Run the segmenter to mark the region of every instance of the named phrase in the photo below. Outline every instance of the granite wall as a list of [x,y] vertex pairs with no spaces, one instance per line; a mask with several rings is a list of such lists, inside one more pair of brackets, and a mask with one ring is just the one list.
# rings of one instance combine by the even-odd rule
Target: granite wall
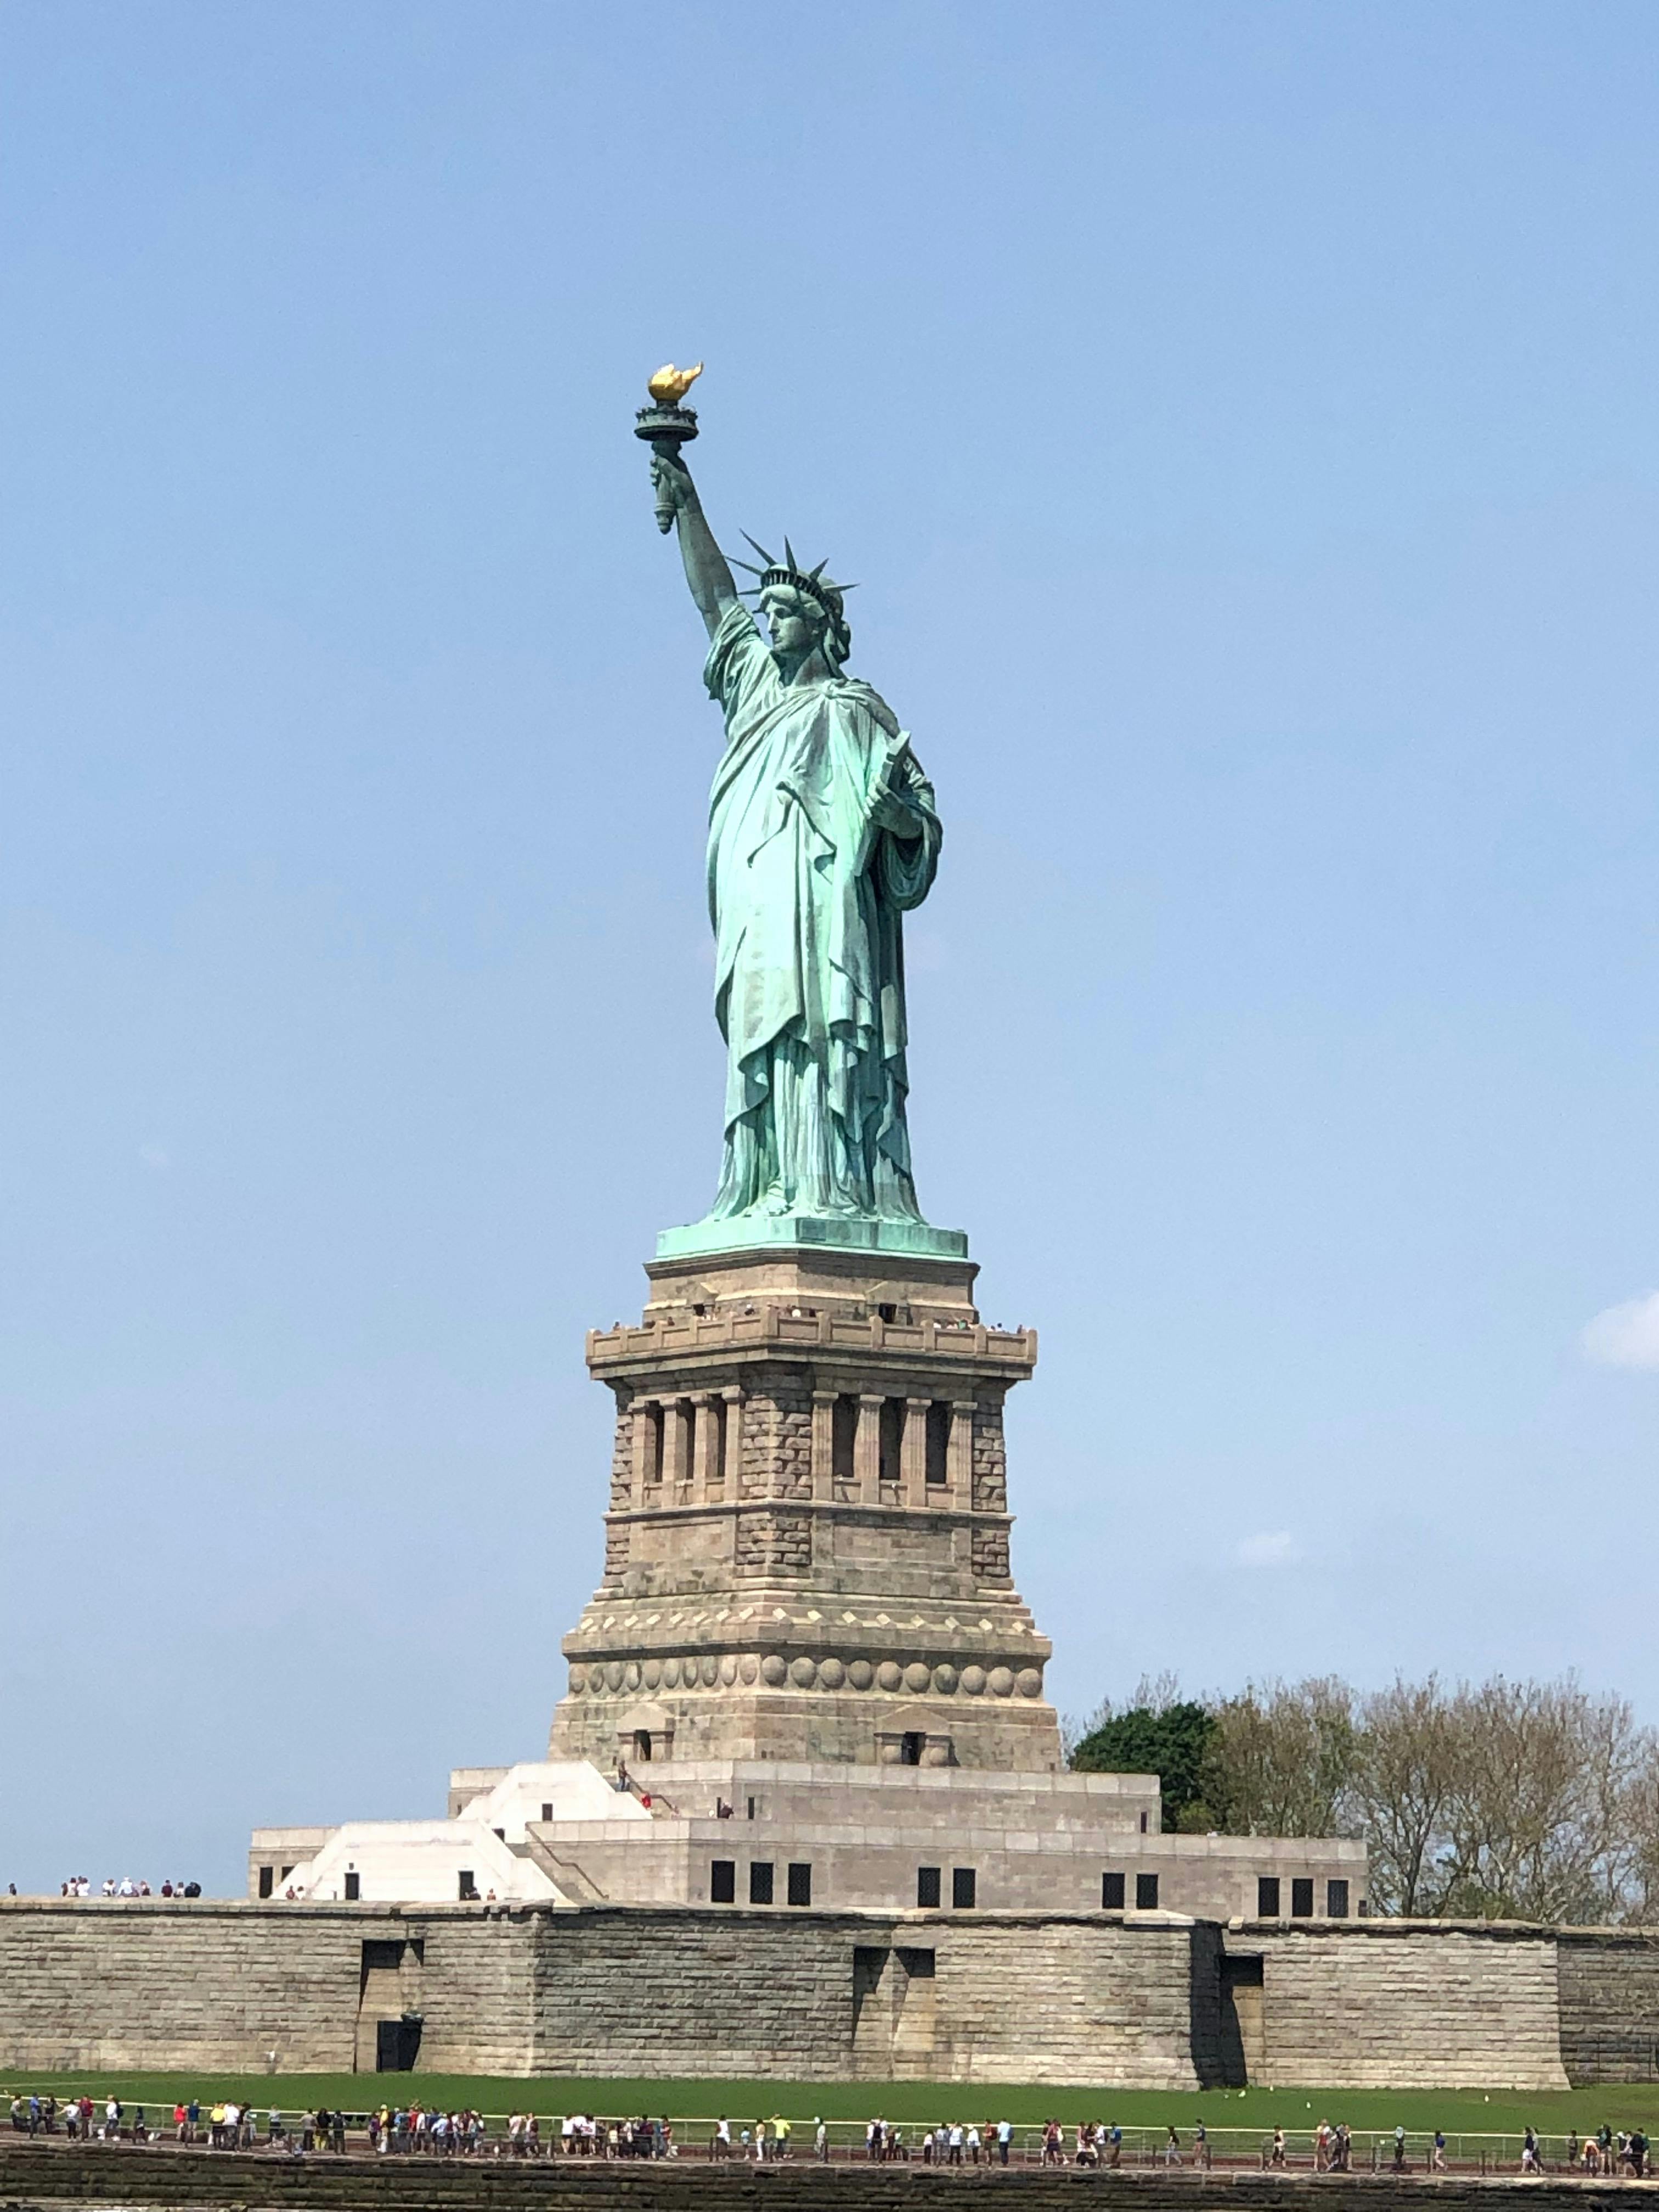
[[659,1906],[391,1908],[330,1904],[0,1899],[0,2075],[110,2069],[191,2069],[369,2071],[385,2031],[399,2033],[420,2072],[1065,2082],[1176,2087],[1250,2078],[1281,2085],[1565,2087],[1570,2081],[1659,2079],[1659,1933],[1423,1923],[1196,1923],[1152,1916],[975,1911],[932,1914]]
[[1261,1923],[1230,1925],[1224,1940],[1230,1961],[1261,1958],[1260,2057],[1251,2054],[1251,2077],[1278,2086],[1567,2087],[1560,2042],[1556,1940],[1551,1931],[1526,1926],[1370,1920],[1345,1923]]
[[1563,1929],[1557,1938],[1562,2057],[1570,2076],[1577,2083],[1659,2081],[1659,1933],[1650,1929]]

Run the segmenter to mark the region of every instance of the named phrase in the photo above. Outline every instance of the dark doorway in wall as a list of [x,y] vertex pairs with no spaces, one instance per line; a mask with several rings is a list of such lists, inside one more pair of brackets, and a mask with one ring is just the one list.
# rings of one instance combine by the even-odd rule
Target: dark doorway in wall
[[908,1731],[902,1735],[901,1740],[901,1764],[918,1766],[921,1764],[925,1736],[922,1731]]
[[1265,2057],[1264,1970],[1262,1955],[1228,1954],[1220,1959],[1220,2081],[1218,2086],[1242,2087],[1261,2079]]
[[376,2026],[376,2070],[380,2072],[412,2071],[418,2054],[422,2023],[419,2017],[405,2015],[397,2020],[380,2020]]
[[653,1753],[651,1731],[641,1729],[634,1731],[634,1757],[637,1763],[650,1763]]

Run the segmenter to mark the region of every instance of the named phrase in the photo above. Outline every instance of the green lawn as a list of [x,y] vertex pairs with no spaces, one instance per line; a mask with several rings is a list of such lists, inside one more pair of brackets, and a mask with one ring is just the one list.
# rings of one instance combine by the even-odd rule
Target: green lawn
[[422,2075],[270,2076],[210,2073],[137,2075],[88,2071],[70,2075],[10,2076],[1,2086],[7,2101],[19,2089],[106,2095],[147,2106],[152,2123],[179,2098],[195,2094],[205,2106],[225,2096],[288,2111],[319,2105],[361,2112],[372,2102],[417,2098],[449,2109],[471,2107],[491,2116],[532,2110],[547,2119],[571,2110],[611,2115],[649,2112],[673,2118],[683,2141],[701,2142],[703,2123],[724,2113],[736,2124],[781,2112],[799,2128],[820,2115],[833,2122],[860,2123],[875,2112],[909,2128],[943,2118],[967,2121],[1006,2117],[1018,2124],[1091,2119],[1161,2134],[1172,2123],[1186,2138],[1202,2118],[1219,2152],[1243,2150],[1281,2124],[1297,2149],[1320,2118],[1346,2122],[1360,2139],[1403,2124],[1414,2138],[1443,2128],[1449,2138],[1467,2135],[1468,2155],[1480,2149],[1477,2136],[1518,2136],[1527,2124],[1558,2138],[1571,2127],[1582,2135],[1603,2123],[1659,2136],[1659,2083],[1529,2095],[1504,2091],[1249,2090],[1172,2093],[1024,2086],[718,2081],[684,2079],[576,2081]]

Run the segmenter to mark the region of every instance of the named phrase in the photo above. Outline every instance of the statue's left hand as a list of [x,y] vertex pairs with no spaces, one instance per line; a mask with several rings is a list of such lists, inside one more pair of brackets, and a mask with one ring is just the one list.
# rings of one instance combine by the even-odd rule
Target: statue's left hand
[[890,752],[887,766],[872,813],[878,825],[902,836],[915,836],[918,826],[918,813],[910,791],[916,769],[907,733],[900,732]]

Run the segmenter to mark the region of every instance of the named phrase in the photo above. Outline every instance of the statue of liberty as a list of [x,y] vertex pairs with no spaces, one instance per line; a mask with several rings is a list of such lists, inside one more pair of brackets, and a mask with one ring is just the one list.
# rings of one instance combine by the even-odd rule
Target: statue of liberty
[[[942,835],[933,790],[893,713],[871,685],[844,673],[851,641],[842,586],[798,563],[787,538],[781,561],[750,539],[762,560],[756,591],[741,593],[710,530],[679,447],[658,441],[651,468],[660,524],[675,526],[689,586],[711,638],[704,682],[725,715],[726,744],[712,787],[707,869],[709,908],[716,941],[715,1013],[727,1048],[724,1162],[710,1224],[787,1217],[916,1225],[894,1243],[957,1238],[922,1226],[913,1182],[908,1134],[902,915],[923,901],[933,880]],[[765,635],[742,599],[757,596]]]

